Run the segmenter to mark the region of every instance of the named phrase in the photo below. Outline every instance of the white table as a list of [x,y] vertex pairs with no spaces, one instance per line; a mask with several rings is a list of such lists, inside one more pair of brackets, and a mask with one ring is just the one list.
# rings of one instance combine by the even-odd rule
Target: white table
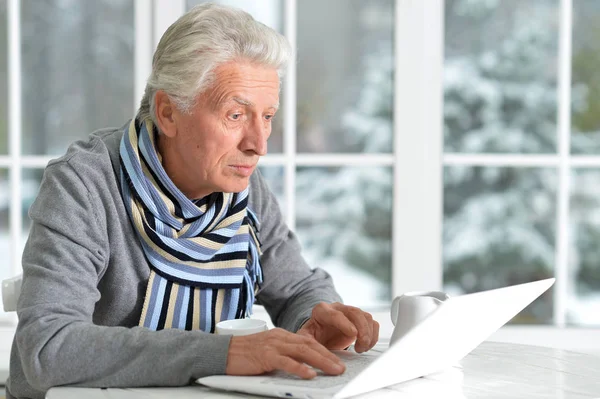
[[[552,398],[569,399],[600,398],[600,357],[557,349],[504,343],[484,342],[461,361],[462,370],[453,369],[448,372],[411,381],[357,397],[358,398],[460,398],[476,399],[483,398]],[[215,391],[201,386],[190,386],[178,388],[138,388],[116,389],[72,388],[67,387],[53,388],[47,394],[46,399],[77,399],[82,398],[97,399],[130,399],[147,398],[202,399],[246,398],[251,395]]]

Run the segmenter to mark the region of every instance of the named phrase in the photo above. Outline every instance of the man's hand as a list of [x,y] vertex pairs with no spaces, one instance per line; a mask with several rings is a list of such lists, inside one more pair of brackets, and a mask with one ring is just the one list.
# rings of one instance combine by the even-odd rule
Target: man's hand
[[301,335],[312,337],[329,350],[337,350],[344,349],[356,341],[355,346],[355,351],[359,353],[364,352],[370,349],[377,343],[379,336],[379,323],[372,318],[371,314],[365,312],[358,308],[345,305],[338,303],[329,304],[325,303],[321,303],[313,308],[311,318],[302,326],[298,332]]
[[231,375],[257,375],[276,370],[283,370],[289,373],[308,379],[315,377],[317,372],[309,366],[317,368],[330,375],[337,375],[342,373],[345,369],[343,362],[311,336],[295,334],[278,328],[246,336],[235,336],[231,338],[227,359],[226,374]]

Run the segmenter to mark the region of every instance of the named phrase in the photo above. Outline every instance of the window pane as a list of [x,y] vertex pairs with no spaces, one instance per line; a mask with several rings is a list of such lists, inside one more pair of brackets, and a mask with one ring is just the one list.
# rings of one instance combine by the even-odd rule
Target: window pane
[[[474,292],[551,277],[554,269],[557,173],[555,169],[447,166],[444,171],[444,215],[443,238],[444,289],[452,295]],[[512,321],[518,323],[550,323],[553,315],[552,291],[550,290],[521,313]]]
[[600,326],[600,248],[598,244],[600,240],[600,169],[576,169],[572,172],[570,213],[571,221],[571,248],[569,271],[569,295],[567,305],[567,321],[571,324],[586,326]]
[[388,305],[391,298],[391,231],[392,209],[392,167],[345,167],[341,168],[311,167],[303,167],[297,169],[296,186],[296,215],[297,225],[296,230],[303,247],[303,254],[311,266],[324,268],[333,276],[336,288],[346,303],[357,306],[370,306],[384,303]]
[[393,78],[393,0],[370,1],[356,0],[303,0],[297,2],[298,14],[297,50],[298,54],[297,73],[297,111],[298,151],[305,152],[390,152],[392,148]]
[[578,0],[573,2],[573,21],[572,90],[572,130],[573,128],[571,147],[573,153],[600,154],[600,43],[598,39],[600,34],[600,3],[596,0]]
[[[10,259],[11,250],[10,241],[9,221],[10,207],[10,194],[11,192],[9,184],[9,174],[7,169],[0,169],[0,252],[5,260]],[[11,267],[10,262],[6,261],[0,264],[0,280],[10,277]]]
[[[284,0],[264,0],[251,2],[246,0],[186,0],[187,8],[189,9],[197,5],[209,2],[226,5],[242,9],[252,15],[255,19],[272,28],[282,34],[284,34]],[[283,111],[285,106],[283,92],[284,86],[280,93],[280,108],[272,122],[272,132],[268,142],[269,153],[281,153],[283,150],[283,134],[284,118]]]
[[283,213],[285,209],[284,181],[284,168],[280,166],[259,166],[260,172],[267,182],[270,189],[276,197],[282,212]]
[[8,64],[8,54],[7,31],[7,4],[6,0],[0,0],[0,27],[4,27],[0,31],[0,155],[6,155],[8,152],[8,90],[7,84]]
[[73,140],[85,137],[95,129],[111,126],[121,126],[133,116],[134,72],[134,17],[133,0],[106,0],[90,1],[68,0],[21,1],[22,32],[23,100],[23,152],[27,154],[61,154]]
[[444,143],[446,152],[490,153],[556,153],[557,78],[558,0],[505,0],[501,1],[447,0],[445,22],[444,111]]

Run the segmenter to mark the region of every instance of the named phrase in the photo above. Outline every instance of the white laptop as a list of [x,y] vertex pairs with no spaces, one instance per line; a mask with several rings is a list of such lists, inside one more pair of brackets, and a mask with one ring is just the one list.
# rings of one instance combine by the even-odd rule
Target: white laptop
[[200,378],[195,382],[213,388],[276,397],[299,398],[347,398],[455,367],[459,361],[504,324],[510,320],[551,286],[556,279],[552,278],[543,280],[471,294],[453,297],[445,301],[427,317],[381,354],[373,351],[360,354],[350,351],[338,351],[334,352],[346,363],[346,371],[340,376],[328,376],[321,373],[311,380],[304,380],[281,371],[259,376],[231,376],[221,375]]

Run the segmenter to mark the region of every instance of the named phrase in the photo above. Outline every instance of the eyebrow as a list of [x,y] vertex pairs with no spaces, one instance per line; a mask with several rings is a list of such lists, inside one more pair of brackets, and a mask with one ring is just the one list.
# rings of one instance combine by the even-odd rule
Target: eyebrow
[[[251,107],[255,106],[255,104],[249,100],[234,96],[233,98],[232,96],[232,100],[242,105],[247,106],[251,106]],[[275,104],[270,107],[277,109],[279,108],[279,102]]]

